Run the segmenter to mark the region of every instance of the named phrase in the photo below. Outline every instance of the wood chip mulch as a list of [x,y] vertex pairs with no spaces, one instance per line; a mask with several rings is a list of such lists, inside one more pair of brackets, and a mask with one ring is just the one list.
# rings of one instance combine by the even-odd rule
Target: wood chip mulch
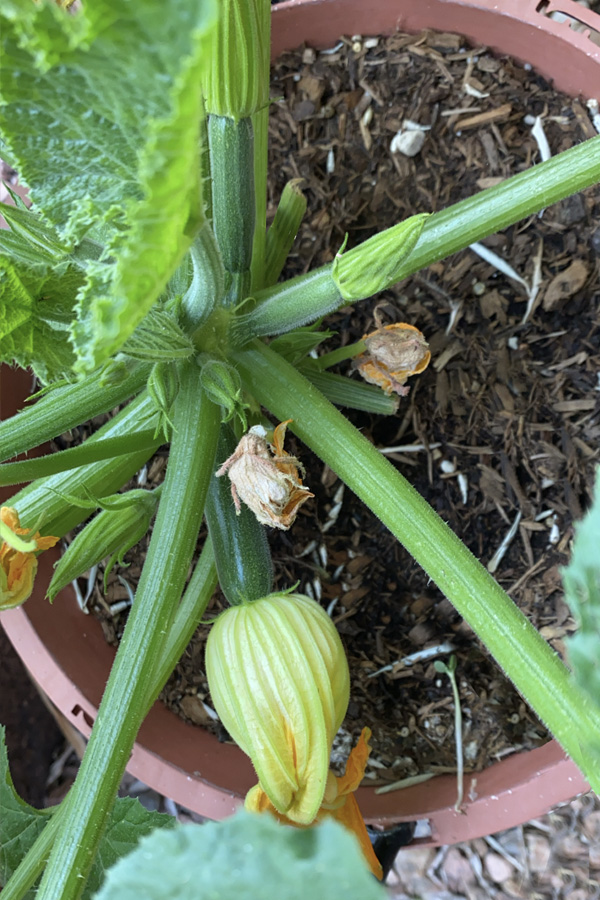
[[[560,569],[567,561],[574,523],[588,506],[600,435],[599,188],[591,188],[483,241],[530,286],[537,278],[540,290],[530,303],[526,287],[467,249],[368,301],[344,308],[325,321],[338,335],[322,347],[324,351],[356,340],[372,328],[375,310],[386,321],[408,321],[422,330],[430,343],[433,364],[413,383],[396,416],[381,418],[351,411],[350,418],[384,452],[485,565],[490,563],[519,514],[515,535],[495,570],[496,578],[560,654],[575,625],[562,596]],[[300,178],[309,204],[285,276],[331,261],[348,232],[349,247],[411,214],[439,210],[540,161],[540,148],[525,117],[539,119],[553,154],[596,134],[584,104],[560,94],[533,72],[448,34],[396,35],[386,39],[343,39],[327,52],[306,48],[284,55],[273,70],[269,214],[272,218],[285,181]],[[378,521],[314,456],[291,439],[288,448],[302,459],[315,500],[305,505],[289,534],[271,534],[278,588],[299,584],[329,608],[347,649],[352,671],[352,700],[334,760],[341,763],[364,724],[372,727],[374,751],[367,776],[371,784],[387,784],[428,771],[454,771],[456,764],[452,699],[449,681],[435,672],[432,660],[405,666],[402,659],[426,648],[450,641],[457,656],[466,771],[476,771],[507,754],[545,742],[546,733],[455,611]],[[210,724],[209,697],[201,658],[207,629],[202,626],[162,695],[167,703],[197,724]],[[145,547],[128,570],[111,574],[106,601],[96,592],[107,637],[114,640],[123,629],[123,613],[111,616],[110,605],[125,600],[136,583]],[[389,151],[392,139],[407,121],[425,129],[421,150],[413,158]],[[159,480],[166,460],[163,452],[150,466],[150,484]],[[356,378],[346,363],[337,370]]]

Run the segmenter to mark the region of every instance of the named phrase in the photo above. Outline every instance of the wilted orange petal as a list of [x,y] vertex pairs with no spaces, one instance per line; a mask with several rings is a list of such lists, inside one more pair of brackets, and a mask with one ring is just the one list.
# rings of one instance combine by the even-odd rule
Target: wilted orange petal
[[331,817],[354,833],[360,844],[364,856],[372,872],[381,881],[383,877],[383,871],[381,865],[374,852],[364,821],[354,794],[350,793],[345,799],[344,803],[336,809],[330,810],[323,810],[317,817],[317,822],[326,817]]
[[285,456],[289,455],[283,448],[287,426],[289,424],[294,420],[289,419],[282,422],[274,429],[273,436],[273,446],[275,449],[277,456]]
[[43,536],[45,537],[36,536],[36,542],[37,550],[40,551],[48,549],[53,547],[59,541],[59,537],[51,536]]
[[364,773],[371,749],[369,743],[371,736],[371,730],[366,726],[362,731],[356,746],[352,750],[347,761],[344,775],[337,777],[338,796],[343,794],[347,794],[356,790],[359,786],[364,776]]

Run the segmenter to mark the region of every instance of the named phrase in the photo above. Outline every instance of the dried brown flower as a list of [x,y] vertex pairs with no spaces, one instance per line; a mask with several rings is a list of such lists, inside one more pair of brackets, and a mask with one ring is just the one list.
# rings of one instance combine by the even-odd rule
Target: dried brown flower
[[230,479],[232,495],[236,509],[239,515],[241,500],[253,511],[260,523],[287,531],[293,523],[300,507],[305,501],[314,496],[302,483],[300,472],[304,471],[299,461],[283,449],[286,428],[291,419],[275,427],[272,445],[267,442],[264,427],[255,426],[241,438],[235,451],[220,467],[215,474],[219,477],[227,473]]
[[393,392],[405,397],[410,389],[405,384],[409,376],[423,372],[430,362],[431,354],[423,334],[415,327],[406,323],[397,323],[384,326],[362,338],[366,346],[366,351],[355,359],[353,365],[366,381],[378,385],[389,395]]

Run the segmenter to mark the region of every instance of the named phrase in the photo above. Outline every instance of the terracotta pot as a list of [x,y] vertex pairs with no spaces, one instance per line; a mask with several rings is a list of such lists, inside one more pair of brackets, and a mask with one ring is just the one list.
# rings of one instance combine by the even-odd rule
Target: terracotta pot
[[[304,41],[320,47],[332,44],[340,34],[380,34],[400,29],[414,31],[426,28],[456,32],[531,64],[564,91],[597,96],[600,86],[600,48],[585,34],[543,15],[557,9],[600,31],[600,18],[569,0],[544,2],[517,0],[373,0],[292,0],[275,8],[273,18],[273,51],[275,55]],[[588,789],[586,780],[553,740],[540,749],[511,757],[466,780],[464,813],[454,812],[455,778],[444,776],[399,792],[376,795],[373,789],[361,788],[357,795],[366,820],[384,825],[405,821],[427,820],[430,834],[414,841],[423,844],[449,844],[510,827],[544,813],[552,806]],[[95,620],[81,613],[71,592],[64,591],[50,607],[43,595],[55,557],[50,550],[41,557],[36,593],[23,608],[5,612],[0,621],[36,682],[74,726],[86,735],[90,732],[114,655]],[[219,819],[232,813],[256,779],[249,761],[234,745],[220,744],[209,733],[185,723],[157,702],[142,727],[127,769],[156,790],[208,818]],[[30,387],[28,375],[4,369],[0,397],[0,413],[3,419],[15,411]]]

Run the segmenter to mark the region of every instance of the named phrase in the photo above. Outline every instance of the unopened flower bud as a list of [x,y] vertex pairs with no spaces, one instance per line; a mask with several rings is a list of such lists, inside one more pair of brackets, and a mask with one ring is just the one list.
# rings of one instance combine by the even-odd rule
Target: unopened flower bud
[[[41,537],[38,531],[33,535],[30,529],[21,528],[17,511],[9,507],[1,507],[0,516],[5,537],[0,546],[0,610],[10,609],[23,603],[31,594],[38,563],[36,553],[54,546],[60,538],[52,536]],[[34,549],[28,551],[20,550],[13,545],[20,542],[11,540],[10,534],[7,533],[7,529],[18,537],[26,538],[28,543],[34,543]]]
[[350,301],[364,299],[395,284],[402,276],[404,262],[416,246],[428,214],[417,214],[376,235],[346,253],[343,246],[334,259],[332,270],[332,276],[343,298]]
[[341,640],[330,618],[317,602],[304,595],[278,593],[252,602],[230,607],[218,617],[210,632],[206,648],[206,668],[213,703],[225,727],[244,752],[250,756],[263,790],[277,811],[294,823],[307,825],[313,822],[322,803],[328,779],[329,756],[333,739],[344,718],[349,698],[349,670]]
[[353,361],[353,365],[366,381],[380,386],[388,396],[394,391],[401,396],[408,394],[408,388],[404,386],[409,376],[421,373],[430,362],[431,354],[423,334],[413,326],[405,323],[398,323],[385,326],[363,337],[367,350]]
[[245,429],[247,426],[245,411],[246,405],[243,400],[241,382],[239,374],[234,367],[220,360],[210,359],[202,363],[201,378],[201,384],[206,393],[211,400],[222,407],[224,411],[223,422],[229,421],[236,413]]
[[314,495],[302,483],[300,472],[304,470],[298,460],[282,449],[288,420],[274,429],[273,444],[269,445],[265,438],[265,430],[260,426],[253,427],[240,441],[235,451],[221,466],[215,474],[219,477],[227,473],[230,477],[233,500],[239,513],[241,500],[252,509],[260,523],[286,530],[292,525],[301,505]]
[[159,411],[167,417],[176,398],[179,386],[179,382],[176,367],[171,363],[161,362],[155,364],[152,369],[147,384],[148,392],[153,402]]
[[111,557],[105,569],[105,581],[116,561],[122,564],[125,553],[141,539],[148,530],[157,505],[158,492],[136,489],[98,502],[106,507],[82,529],[71,543],[57,565],[48,590],[50,601],[64,587],[105,558]]

